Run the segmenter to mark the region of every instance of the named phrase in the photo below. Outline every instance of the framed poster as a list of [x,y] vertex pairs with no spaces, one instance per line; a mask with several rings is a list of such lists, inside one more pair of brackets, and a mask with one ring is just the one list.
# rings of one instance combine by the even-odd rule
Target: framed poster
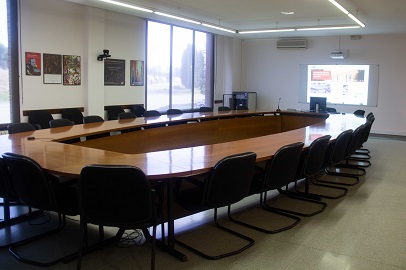
[[144,61],[138,60],[131,60],[130,63],[130,85],[133,86],[143,86],[144,84]]
[[125,84],[125,60],[117,59],[106,59],[104,62],[104,85],[109,86],[115,85],[116,86],[124,86]]
[[63,85],[81,85],[81,58],[80,56],[70,55],[64,55],[63,58]]
[[40,76],[41,74],[41,53],[31,52],[26,52],[25,55],[26,71],[26,75],[31,76]]
[[62,82],[62,55],[56,54],[50,54],[44,53],[43,56],[43,83],[46,84],[61,84]]

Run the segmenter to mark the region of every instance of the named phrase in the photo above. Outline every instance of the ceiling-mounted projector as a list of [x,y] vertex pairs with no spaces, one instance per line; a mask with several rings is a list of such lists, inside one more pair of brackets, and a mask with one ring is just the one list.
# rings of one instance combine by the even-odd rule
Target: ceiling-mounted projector
[[339,51],[334,51],[330,53],[330,57],[333,59],[344,59],[348,57],[348,50],[337,50]]

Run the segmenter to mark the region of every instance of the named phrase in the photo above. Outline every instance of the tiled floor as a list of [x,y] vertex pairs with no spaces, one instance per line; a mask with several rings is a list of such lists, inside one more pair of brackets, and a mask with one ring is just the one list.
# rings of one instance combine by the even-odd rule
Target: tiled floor
[[[357,186],[349,188],[347,196],[338,200],[325,200],[328,204],[327,209],[322,213],[313,217],[305,218],[293,229],[281,233],[269,235],[234,224],[222,221],[227,225],[255,239],[255,245],[241,254],[223,259],[214,261],[204,259],[183,248],[177,247],[188,256],[188,262],[181,262],[158,249],[156,260],[158,269],[312,269],[343,270],[406,269],[406,142],[392,139],[370,138],[366,145],[372,152],[372,165]],[[120,248],[115,244],[84,257],[82,269],[149,269],[150,245]],[[34,249],[23,250],[28,255],[37,254],[46,257],[59,252],[59,248],[68,245],[64,242],[69,238],[75,247],[76,239],[72,237],[72,230],[77,230],[77,223],[71,221],[64,239],[54,236],[48,245],[48,250],[43,250],[40,244]],[[194,242],[204,241],[206,246],[213,247],[214,251],[234,242],[220,236],[213,238],[206,225],[195,228],[200,234],[186,235],[182,237],[192,238]],[[272,217],[264,218],[267,214],[261,213],[251,203],[256,202],[257,196],[244,200],[250,205],[240,216],[247,220],[251,217],[260,217],[269,224],[285,222]],[[8,254],[7,249],[2,248],[0,252],[0,269],[37,269],[32,266],[18,262]],[[187,228],[190,223],[196,224],[205,220],[208,215],[202,214],[184,219],[177,223],[177,227]],[[76,261],[66,264],[60,263],[48,269],[76,269]],[[32,225],[26,225],[33,230]]]

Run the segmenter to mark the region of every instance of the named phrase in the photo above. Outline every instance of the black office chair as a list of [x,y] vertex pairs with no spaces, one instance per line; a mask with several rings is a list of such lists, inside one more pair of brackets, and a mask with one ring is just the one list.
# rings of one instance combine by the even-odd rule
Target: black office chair
[[249,110],[249,108],[247,106],[239,105],[237,107],[236,105],[236,110]]
[[[136,119],[137,117],[134,113],[130,112],[123,112],[118,114],[118,120],[132,119]],[[132,129],[121,130],[121,133],[125,133],[135,131],[141,130],[141,128],[130,128]]]
[[355,113],[354,114],[355,116],[364,117],[365,111],[363,110],[357,110],[353,112]]
[[[326,175],[330,175],[327,168],[330,166],[334,166],[342,162],[345,158],[346,150],[350,142],[351,137],[354,130],[346,130],[339,134],[335,140],[329,144],[325,157],[323,165],[323,170]],[[346,195],[348,190],[346,188],[334,187],[330,185],[320,184],[321,183],[333,184],[349,186],[349,185],[354,185],[347,181],[343,182],[336,180],[320,179],[317,175],[310,180],[314,185],[319,186],[331,188],[340,190],[344,191],[342,193],[335,196],[330,195],[316,194],[319,196],[324,198],[337,199],[342,197]],[[355,178],[353,177],[347,177],[345,178]]]
[[326,173],[333,175],[342,176],[353,177],[357,179],[353,185],[355,185],[360,182],[359,177],[366,174],[366,170],[358,165],[349,163],[352,155],[354,155],[359,146],[359,142],[362,138],[362,135],[365,128],[365,124],[355,129],[352,134],[350,141],[346,150],[344,161],[343,163],[336,164],[335,166],[331,166],[327,167]]
[[[156,192],[151,187],[145,175],[139,168],[130,166],[121,165],[88,165],[82,169],[79,182],[78,192],[80,215],[81,239],[80,249],[78,260],[77,269],[81,268],[82,255],[86,252],[87,243],[87,224],[89,223],[101,226],[118,227],[121,235],[126,229],[142,228],[147,236],[147,227],[153,227],[153,233],[150,239],[152,244],[151,259],[151,269],[155,269],[155,250],[156,228],[160,221],[160,206],[156,204],[158,203]],[[120,184],[113,180],[118,180]]]
[[107,112],[108,120],[117,120],[118,118],[118,114],[126,111],[120,106],[109,106],[105,109],[107,109]]
[[[362,161],[363,159],[364,161],[371,159],[370,150],[364,147],[364,144],[368,141],[372,126],[376,118],[372,115],[373,116],[367,117],[367,123],[365,123],[365,128],[363,133],[361,136],[360,142],[358,147],[354,154],[354,155],[351,156],[351,159],[354,158]],[[371,163],[368,161],[369,166]]]
[[[147,118],[152,117],[152,118],[156,118],[161,116],[161,113],[159,111],[153,110],[148,110],[144,112],[144,117],[148,120]],[[147,126],[142,127],[145,129],[146,129],[162,127],[166,127],[166,124],[150,124]]]
[[131,105],[130,107],[130,111],[136,115],[138,117],[143,117],[145,112],[145,108],[143,106],[139,105]]
[[[101,116],[95,115],[92,115],[88,116],[84,116],[83,119],[83,124],[96,123],[100,123],[104,122],[104,120]],[[110,133],[99,133],[101,134],[90,135],[86,136],[86,140],[90,140],[95,139],[102,138],[110,136]]]
[[144,117],[156,117],[161,116],[161,113],[159,111],[153,110],[148,110],[144,112]]
[[134,113],[130,112],[122,112],[118,114],[118,120],[127,119],[136,119],[137,117]]
[[260,204],[261,208],[272,213],[286,217],[293,220],[293,223],[277,229],[267,229],[254,225],[252,223],[243,222],[234,218],[230,214],[230,210],[228,213],[229,219],[241,225],[263,232],[272,234],[287,230],[297,225],[302,220],[298,217],[275,210],[267,204],[267,192],[273,190],[284,187],[294,181],[295,174],[300,160],[302,150],[304,143],[300,142],[284,146],[277,151],[270,160],[267,161],[265,168],[266,169],[258,168],[257,169],[252,182],[250,190],[250,194],[260,194]]
[[[0,198],[3,198],[3,202],[0,204],[3,208],[3,219],[0,223],[0,226],[12,225],[14,223],[22,219],[23,216],[18,216],[14,218],[10,218],[10,206],[17,206],[22,205],[16,193],[15,192],[13,187],[9,178],[7,166],[2,158],[0,158]],[[4,245],[7,246],[9,245]]]
[[219,113],[221,110],[222,112],[231,111],[231,108],[226,106],[219,106],[218,109]]
[[204,106],[203,106],[199,108],[199,112],[213,112],[213,108]]
[[53,116],[46,110],[37,110],[33,111],[30,111],[28,114],[28,122],[34,125],[38,125],[41,129],[49,128],[49,121],[53,119]]
[[[69,126],[73,126],[75,123],[72,121],[68,119],[60,118],[62,119],[54,119],[49,122],[50,128],[64,127]],[[70,144],[73,143],[77,143],[81,141],[80,138],[72,138],[74,139],[70,139],[62,141],[64,143]]]
[[323,168],[324,162],[326,155],[328,149],[329,141],[331,137],[330,135],[325,135],[314,140],[310,145],[303,155],[303,160],[301,172],[299,172],[297,179],[295,182],[295,187],[297,186],[298,180],[303,179],[305,180],[305,190],[302,194],[307,197],[315,199],[319,199],[320,196],[313,196],[309,191],[310,182],[316,174],[320,172]]
[[184,113],[179,109],[168,109],[167,111],[167,115],[179,115]]
[[[287,185],[285,190],[278,189],[279,192],[300,200],[316,205],[320,206],[319,209],[309,213],[295,211],[290,209],[282,208],[272,207],[272,209],[290,214],[309,217],[320,213],[324,211],[327,206],[326,202],[321,202],[320,197],[314,195],[309,192],[309,185],[312,177],[313,177],[319,172],[323,169],[323,164],[329,141],[332,136],[326,135],[314,140],[306,150],[302,153],[299,164],[296,174],[294,183],[296,192],[290,191]],[[304,179],[305,185],[305,192],[299,191],[297,187],[298,181]]]
[[13,134],[18,133],[30,131],[35,131],[36,129],[33,124],[27,123],[12,123],[8,125],[7,128],[9,134]]
[[209,209],[214,209],[214,222],[218,228],[247,241],[247,244],[240,248],[223,254],[215,255],[209,255],[183,242],[176,239],[177,243],[207,259],[218,259],[238,254],[250,247],[256,242],[252,239],[235,231],[234,231],[219,224],[217,220],[217,209],[221,207],[228,206],[237,202],[248,196],[253,175],[256,157],[256,153],[248,152],[234,155],[223,158],[216,164],[204,181],[203,186],[198,185],[194,188],[187,189],[178,193],[177,198],[177,202],[186,209],[193,211],[201,211]]
[[50,128],[54,128],[68,126],[73,126],[74,124],[74,122],[68,119],[62,118],[60,119],[54,119],[49,122],[49,124]]
[[[45,172],[41,166],[37,162],[30,158],[25,156],[11,153],[4,153],[3,158],[8,168],[9,176],[15,192],[21,202],[28,206],[39,209],[51,211],[58,213],[58,225],[54,229],[33,237],[25,239],[13,245],[9,248],[9,252],[19,261],[30,264],[43,267],[52,265],[62,261],[67,261],[77,256],[77,252],[62,257],[49,262],[45,262],[35,261],[35,258],[31,259],[23,257],[17,252],[18,248],[33,242],[39,238],[62,230],[65,225],[65,215],[79,215],[76,191],[76,187],[71,185],[71,182],[59,183],[57,178]],[[53,251],[47,251],[51,254]]]
[[75,125],[79,124],[83,124],[83,115],[81,111],[77,108],[66,108],[61,111],[61,118],[69,119],[69,120],[73,121]]

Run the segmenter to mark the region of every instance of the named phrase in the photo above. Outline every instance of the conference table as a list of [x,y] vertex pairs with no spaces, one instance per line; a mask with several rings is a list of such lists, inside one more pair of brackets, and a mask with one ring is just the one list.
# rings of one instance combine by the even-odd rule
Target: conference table
[[[69,177],[79,177],[82,168],[89,164],[117,164],[138,166],[151,182],[163,182],[167,184],[167,207],[168,237],[162,237],[162,241],[168,252],[183,261],[187,260],[186,256],[175,249],[174,241],[173,184],[175,179],[209,172],[217,162],[226,156],[246,152],[256,152],[258,162],[270,159],[279,148],[290,143],[305,142],[305,149],[313,140],[324,135],[330,135],[333,141],[343,130],[354,129],[365,123],[365,119],[351,114],[334,114],[282,111],[262,110],[184,113],[180,115],[163,115],[159,117],[139,117],[135,119],[116,120],[32,131],[0,136],[0,154],[8,152],[24,155],[34,159],[49,173]],[[81,138],[91,135],[100,134],[110,132],[111,136],[69,144],[63,142],[76,138]],[[158,124],[165,125],[165,127],[148,128]],[[129,132],[119,132],[135,129],[141,129]]]

